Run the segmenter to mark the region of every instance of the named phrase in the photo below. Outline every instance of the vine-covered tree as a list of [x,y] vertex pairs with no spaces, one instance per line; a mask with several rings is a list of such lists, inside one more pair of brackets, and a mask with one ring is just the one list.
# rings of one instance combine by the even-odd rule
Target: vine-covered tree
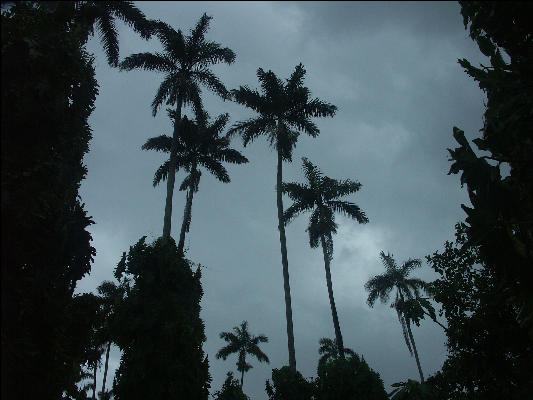
[[308,228],[310,247],[315,248],[319,246],[319,240],[322,247],[328,293],[335,333],[335,341],[339,348],[338,353],[340,357],[344,358],[343,340],[334,298],[332,285],[330,265],[333,255],[333,240],[332,235],[337,232],[337,225],[335,221],[335,212],[340,213],[361,223],[367,223],[368,219],[363,211],[354,203],[340,199],[345,196],[356,192],[362,187],[360,183],[348,179],[341,181],[324,176],[306,157],[302,158],[304,173],[308,184],[292,183],[283,183],[282,188],[283,193],[287,194],[294,202],[284,213],[283,217],[286,225],[303,212],[311,212]]
[[234,100],[256,112],[259,116],[243,121],[239,121],[233,125],[228,134],[241,133],[244,147],[261,135],[265,135],[277,153],[277,166],[276,195],[283,274],[289,357],[289,366],[296,372],[296,364],[293,327],[287,251],[285,228],[283,221],[282,181],[282,173],[283,161],[292,162],[292,152],[296,145],[299,134],[303,132],[315,138],[320,133],[318,127],[312,122],[311,117],[332,117],[336,111],[336,107],[317,98],[311,99],[310,90],[302,85],[306,71],[300,63],[285,84],[271,71],[266,72],[261,68],[257,69],[257,74],[263,94],[246,86],[241,86],[232,92]]
[[403,333],[406,344],[410,354],[415,356],[416,362],[422,384],[424,379],[411,327],[411,320],[408,314],[402,313],[398,303],[411,299],[420,297],[420,292],[426,290],[426,283],[418,278],[408,278],[409,274],[414,268],[422,266],[420,259],[410,259],[398,267],[391,254],[386,254],[382,251],[380,255],[382,262],[386,269],[385,273],[373,277],[365,283],[365,288],[369,293],[367,302],[371,308],[379,297],[382,303],[388,302],[391,292],[396,288],[396,295],[395,300],[390,306],[396,309],[397,314]]
[[200,301],[203,293],[200,280],[201,276],[200,268],[193,272],[190,262],[179,252],[173,239],[161,237],[152,244],[147,244],[143,236],[130,250],[128,254],[124,254],[115,271],[115,276],[122,282],[126,295],[116,310],[115,340],[122,352],[120,365],[116,372],[113,387],[113,395],[118,400],[129,400],[153,398],[165,399],[172,398],[183,398],[195,400],[208,400],[211,379],[208,369],[208,360],[202,349],[202,345],[205,340],[204,325],[200,317]]
[[[178,247],[179,251],[183,251],[185,240],[185,233],[189,231],[191,220],[193,195],[198,191],[201,175],[201,166],[211,173],[220,181],[226,183],[231,182],[227,171],[222,162],[237,164],[247,163],[248,159],[235,149],[229,148],[230,140],[227,136],[221,136],[229,118],[229,114],[221,114],[213,122],[209,123],[209,115],[203,111],[199,111],[195,121],[190,121],[187,117],[183,117],[180,127],[181,133],[177,140],[176,172],[180,167],[188,172],[179,189],[187,191],[186,202]],[[155,150],[170,153],[173,139],[165,134],[148,140],[142,147],[145,150]],[[153,181],[154,187],[167,178],[170,164],[170,159],[157,168]]]
[[132,54],[120,63],[120,69],[129,71],[137,68],[165,73],[164,79],[160,86],[152,103],[152,112],[154,117],[161,105],[165,104],[176,107],[171,112],[173,124],[173,131],[169,162],[165,208],[163,232],[163,237],[170,237],[171,227],[172,203],[177,163],[178,147],[178,139],[180,135],[180,125],[183,107],[189,104],[199,113],[203,109],[201,97],[201,84],[224,99],[229,98],[229,93],[225,86],[211,70],[209,66],[223,62],[231,65],[235,59],[235,54],[231,49],[221,47],[218,43],[206,41],[205,37],[211,18],[204,13],[188,36],[184,36],[180,30],[177,31],[164,22],[158,21],[153,23],[153,30],[163,45],[164,53],[152,53],[148,52]]
[[232,332],[220,332],[220,338],[226,341],[228,344],[219,350],[216,355],[216,358],[226,360],[228,356],[234,353],[238,353],[237,369],[241,374],[241,379],[240,384],[242,389],[243,383],[244,373],[251,369],[253,365],[246,363],[246,355],[248,354],[255,357],[260,362],[270,363],[266,354],[260,349],[259,344],[268,342],[268,339],[265,335],[261,334],[257,336],[251,334],[248,330],[248,325],[247,321],[243,321],[239,327],[234,327]]

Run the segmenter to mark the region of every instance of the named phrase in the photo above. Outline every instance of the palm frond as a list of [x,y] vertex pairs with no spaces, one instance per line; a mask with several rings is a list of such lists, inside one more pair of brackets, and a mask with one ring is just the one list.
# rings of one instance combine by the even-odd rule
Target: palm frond
[[215,356],[218,359],[223,358],[221,359],[226,360],[228,356],[238,351],[239,351],[239,345],[238,341],[230,341],[230,344],[229,344],[218,351]]
[[109,13],[105,12],[101,13],[96,21],[96,27],[99,32],[103,47],[109,64],[115,67],[118,65],[119,49],[118,40],[118,36],[116,28],[112,17]]
[[295,89],[303,84],[304,76],[305,78],[306,71],[303,65],[301,63],[295,67],[295,70],[287,81],[287,92],[290,93]]
[[189,37],[187,43],[191,47],[197,47],[204,39],[205,34],[209,28],[209,23],[212,17],[204,13],[197,23],[195,27],[192,29]]
[[380,257],[384,266],[389,273],[394,273],[397,271],[397,267],[394,258],[389,252],[386,256],[382,250],[380,253]]
[[153,150],[158,151],[165,152],[169,153],[171,151],[172,143],[172,138],[166,135],[160,135],[160,136],[149,138],[141,148],[143,150]]
[[162,44],[166,52],[170,55],[176,60],[183,61],[185,54],[185,39],[180,29],[177,31],[166,23],[158,20],[158,21],[153,22],[154,32]]
[[240,86],[240,88],[231,90],[231,93],[234,101],[251,109],[261,114],[265,113],[266,103],[265,99],[257,90],[253,90],[246,86]]
[[205,42],[199,45],[197,55],[193,61],[199,65],[204,66],[211,64],[217,64],[222,62],[228,64],[232,64],[235,60],[236,56],[234,52],[230,49],[226,47],[222,48],[219,43],[211,42]]
[[156,53],[145,52],[143,53],[135,53],[125,58],[119,65],[120,71],[130,71],[134,69],[142,69],[150,71],[167,72],[171,72],[176,69],[172,61],[168,57],[167,55],[156,52]]
[[303,111],[304,115],[308,116],[317,117],[332,117],[336,114],[337,107],[331,104],[322,101],[316,98],[309,102],[303,107]]
[[179,188],[180,191],[185,191],[183,190],[191,189],[195,192],[199,191],[198,190],[199,184],[201,177],[201,171],[195,170],[197,171],[193,171],[186,176],[182,182]]
[[168,160],[160,166],[156,171],[154,175],[153,184],[154,188],[155,187],[162,181],[166,180],[168,175],[170,160]]
[[218,160],[226,162],[236,164],[240,164],[247,163],[250,161],[238,151],[234,149],[223,149],[216,152],[216,156]]
[[249,119],[245,121],[238,121],[229,129],[228,134],[230,137],[236,133],[240,133],[243,139],[243,144],[245,147],[251,142],[258,137],[265,133],[275,129],[275,124],[270,118],[260,117],[256,117],[258,118]]
[[320,209],[316,208],[313,212],[310,218],[308,228],[306,229],[309,233],[309,239],[310,247],[314,248],[318,247],[318,242],[320,238],[321,234],[319,225],[320,213]]
[[212,72],[206,68],[198,69],[193,71],[192,75],[197,81],[205,86],[223,99],[226,100],[230,99],[230,93],[220,79]]
[[260,83],[261,87],[267,98],[272,100],[276,100],[282,97],[283,90],[284,86],[282,81],[271,71],[265,72],[262,68],[258,68],[257,72],[257,76]]
[[282,183],[282,192],[287,195],[294,201],[302,201],[306,203],[310,203],[312,207],[314,200],[314,194],[312,190],[308,186],[294,182],[289,183]]
[[318,168],[310,161],[306,157],[302,157],[302,162],[304,174],[306,178],[310,184],[311,188],[318,187],[322,178],[322,174]]
[[113,1],[111,2],[107,2],[113,14],[129,26],[133,28],[133,30],[140,34],[143,39],[149,39],[153,33],[154,29],[153,22],[146,19],[145,15],[130,1]]
[[369,291],[369,295],[367,299],[367,304],[372,308],[378,297],[383,304],[389,299],[390,293],[395,283],[390,274],[380,274],[373,277],[366,282],[364,286],[367,291]]
[[290,113],[287,117],[287,122],[293,126],[294,126],[299,130],[307,134],[312,137],[317,137],[320,132],[318,128],[309,118],[303,117],[298,114],[294,115]]
[[336,201],[332,200],[327,202],[328,206],[332,208],[334,211],[342,214],[356,220],[361,224],[368,223],[368,219],[365,214],[360,208],[360,207],[353,203],[346,201],[342,201],[338,200]]
[[224,183],[230,183],[230,178],[225,167],[219,162],[207,156],[208,157],[200,157],[199,161],[201,164],[203,166],[220,181]]
[[304,212],[312,209],[312,204],[310,207],[306,204],[302,202],[295,202],[284,211],[283,218],[284,224],[287,225],[295,218],[299,215]]
[[331,200],[351,194],[357,192],[362,186],[359,182],[350,180],[349,179],[343,180],[337,180],[331,179],[328,183],[327,187],[324,191],[325,193],[324,198],[327,200]]
[[410,259],[403,263],[403,264],[400,269],[401,272],[403,276],[408,276],[409,272],[410,272],[416,268],[421,267],[422,264],[420,259]]
[[160,85],[157,92],[151,105],[152,109],[152,115],[155,117],[159,108],[167,98],[172,98],[171,94],[176,92],[175,83],[176,73],[168,73]]

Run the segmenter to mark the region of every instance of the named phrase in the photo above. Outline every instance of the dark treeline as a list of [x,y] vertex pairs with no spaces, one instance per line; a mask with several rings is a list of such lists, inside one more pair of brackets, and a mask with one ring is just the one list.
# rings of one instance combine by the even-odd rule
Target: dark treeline
[[[345,346],[333,292],[333,235],[337,232],[336,213],[360,223],[370,222],[360,207],[347,198],[363,187],[356,179],[331,179],[305,157],[302,162],[307,183],[283,182],[283,165],[290,162],[300,134],[320,135],[313,118],[334,117],[337,107],[313,96],[304,83],[306,69],[300,63],[285,81],[271,71],[257,70],[259,89],[242,86],[230,91],[210,69],[216,63],[233,64],[237,55],[224,45],[206,39],[212,18],[204,14],[187,34],[161,21],[148,20],[131,2],[16,2],[2,7],[2,121],[1,146],[2,168],[2,397],[6,399],[125,399],[168,398],[208,399],[211,386],[208,357],[201,348],[206,339],[200,314],[202,294],[201,267],[186,258],[184,244],[192,219],[192,204],[204,169],[226,184],[231,180],[223,163],[246,164],[246,157],[229,146],[237,133],[245,146],[264,135],[277,154],[276,199],[280,245],[289,364],[274,369],[264,388],[270,400],[400,399],[470,400],[527,398],[533,389],[533,142],[531,132],[533,113],[533,7],[528,3],[460,2],[465,27],[491,65],[477,67],[462,59],[458,62],[488,96],[483,128],[473,144],[486,155],[479,157],[458,127],[452,130],[459,147],[450,151],[450,174],[460,174],[461,185],[465,185],[472,205],[462,205],[467,217],[456,225],[456,239],[444,243],[444,249],[426,256],[426,262],[439,278],[428,283],[410,275],[423,261],[411,257],[398,266],[393,255],[380,252],[385,272],[367,280],[368,305],[389,301],[398,318],[407,347],[418,368],[419,378],[396,383],[388,395],[380,377],[358,353]],[[84,49],[90,36],[98,33],[109,64],[122,70],[145,69],[163,76],[152,103],[153,116],[166,104],[172,133],[148,139],[142,149],[161,151],[165,156],[153,179],[154,186],[165,180],[167,185],[161,237],[148,244],[145,236],[124,252],[114,271],[115,281],[103,281],[95,293],[74,294],[77,282],[90,272],[95,251],[87,228],[94,223],[77,193],[87,171],[82,161],[93,135],[88,123],[98,92],[92,56]],[[321,247],[332,317],[332,339],[320,339],[316,378],[304,378],[297,368],[285,226],[298,215],[310,212],[308,230],[310,247]],[[271,362],[260,346],[268,341],[266,334],[253,335],[246,321],[219,336],[225,343],[215,356],[224,360],[236,356],[237,379],[230,370],[220,390],[211,390],[217,400],[248,399],[243,390],[245,373],[253,367],[250,361]],[[441,370],[425,379],[413,330],[423,322],[438,324],[446,333],[448,354]],[[155,38],[163,45],[163,53],[136,53],[120,61],[116,22],[123,21],[144,39]],[[227,113],[211,119],[202,102],[202,89],[210,90],[225,101],[234,101],[256,112],[253,118],[235,123],[224,133],[230,117]],[[177,173],[186,173],[178,189],[187,193],[178,243],[171,236],[172,204]],[[111,383],[108,379],[110,346],[118,346],[122,359]],[[96,387],[98,369],[103,369],[102,388]],[[283,193],[293,202],[284,208]]]

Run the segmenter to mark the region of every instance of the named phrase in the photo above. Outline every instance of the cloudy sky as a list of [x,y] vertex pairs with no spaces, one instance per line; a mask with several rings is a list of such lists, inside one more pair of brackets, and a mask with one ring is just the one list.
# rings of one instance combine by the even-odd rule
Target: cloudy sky
[[[418,378],[415,361],[408,353],[396,315],[385,303],[368,308],[363,284],[372,276],[383,271],[379,251],[391,252],[399,263],[410,257],[423,259],[453,237],[454,224],[464,217],[459,205],[468,201],[456,175],[448,176],[449,163],[446,148],[455,146],[451,128],[458,125],[472,139],[481,127],[484,95],[456,62],[461,57],[476,63],[485,61],[463,27],[459,4],[450,2],[420,3],[309,2],[287,3],[251,2],[140,2],[136,5],[151,19],[160,19],[187,33],[204,12],[213,17],[207,37],[236,52],[236,63],[212,68],[230,89],[243,85],[258,88],[256,68],[270,69],[285,80],[301,61],[307,70],[305,84],[315,96],[338,106],[336,117],[315,120],[322,134],[316,139],[301,135],[291,163],[284,166],[284,181],[303,181],[301,157],[306,156],[329,177],[359,180],[363,188],[349,199],[361,207],[371,221],[364,226],[338,216],[339,232],[334,238],[333,287],[345,344],[364,356],[371,367],[381,375],[387,390],[393,382]],[[223,342],[217,335],[248,319],[251,333],[267,335],[271,340],[262,347],[271,360],[270,366],[250,360],[255,367],[245,375],[244,391],[254,399],[267,399],[264,388],[272,369],[288,364],[282,273],[275,196],[276,156],[263,138],[244,148],[237,136],[232,144],[251,160],[247,165],[228,167],[232,182],[223,185],[205,172],[192,209],[192,226],[186,241],[187,257],[203,266],[202,315],[208,337],[203,349],[209,356],[213,392],[219,389],[228,370],[236,371],[235,355],[226,361],[214,359]],[[162,234],[165,186],[152,188],[153,171],[164,161],[162,154],[145,152],[139,148],[149,137],[171,133],[171,124],[164,111],[152,118],[150,105],[163,75],[144,71],[120,72],[107,66],[98,37],[90,40],[88,50],[95,54],[96,76],[101,89],[90,122],[94,135],[85,161],[89,172],[79,192],[96,224],[90,228],[97,253],[91,274],[78,283],[78,292],[93,291],[104,280],[109,280],[121,254],[145,234],[152,241]],[[288,254],[293,310],[297,368],[307,377],[316,376],[319,338],[334,336],[321,251],[309,247],[306,229],[309,215],[303,215],[287,227]],[[413,331],[426,377],[439,369],[446,356],[445,337],[440,327],[428,320]],[[212,117],[228,111],[231,124],[254,114],[238,104],[223,101],[204,90],[204,104]],[[131,53],[161,50],[158,40],[144,41],[125,26],[119,25],[121,59]],[[175,191],[172,236],[178,237],[186,193]],[[436,277],[425,263],[414,275],[430,281]],[[114,348],[110,363],[111,375],[119,364],[120,352]]]

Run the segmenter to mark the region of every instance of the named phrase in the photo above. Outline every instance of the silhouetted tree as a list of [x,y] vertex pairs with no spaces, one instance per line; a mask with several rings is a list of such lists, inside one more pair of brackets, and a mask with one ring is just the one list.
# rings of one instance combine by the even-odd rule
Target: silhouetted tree
[[408,379],[408,381],[395,383],[391,385],[394,389],[389,394],[390,400],[437,400],[437,395],[434,389],[428,382],[422,383],[418,382],[414,380]]
[[[189,231],[193,197],[198,190],[201,174],[199,167],[205,168],[220,181],[226,183],[230,182],[230,178],[222,162],[238,164],[247,163],[248,159],[235,149],[229,148],[230,140],[227,136],[220,136],[229,118],[229,114],[222,114],[213,122],[209,124],[209,116],[204,110],[197,113],[196,121],[191,121],[184,117],[180,125],[181,133],[177,140],[176,172],[179,168],[185,169],[188,174],[180,186],[179,190],[187,190],[187,197],[178,248],[182,252],[185,240],[185,233]],[[147,150],[154,150],[170,153],[172,146],[172,138],[166,135],[162,135],[147,140],[142,149]],[[162,180],[167,180],[170,161],[167,161],[158,168],[155,174],[153,183],[155,187]]]
[[323,175],[306,157],[302,158],[303,168],[308,184],[292,183],[283,183],[282,188],[283,193],[287,194],[295,202],[284,213],[284,221],[286,225],[303,212],[311,211],[311,215],[308,227],[310,247],[317,248],[320,240],[323,252],[327,286],[336,339],[336,343],[339,348],[338,353],[340,357],[344,358],[343,341],[333,293],[330,266],[333,255],[333,242],[332,235],[337,232],[337,225],[335,221],[335,211],[356,220],[360,223],[367,223],[368,219],[363,211],[354,203],[342,200],[340,198],[358,191],[362,187],[360,183],[349,180],[339,181]]
[[259,343],[264,343],[268,342],[268,338],[262,334],[255,336],[248,331],[248,325],[247,321],[243,321],[239,327],[234,327],[232,332],[220,332],[220,338],[225,340],[228,344],[217,352],[216,357],[218,359],[222,358],[224,361],[231,354],[238,353],[237,369],[241,374],[241,380],[240,384],[242,389],[244,373],[253,367],[246,362],[246,355],[249,354],[255,357],[260,362],[270,362],[267,356],[259,347]]
[[[518,319],[533,341],[533,241],[533,143],[531,136],[533,96],[533,6],[527,2],[509,2],[505,4],[492,1],[488,2],[460,2],[465,28],[469,28],[470,36],[477,44],[481,52],[490,59],[490,66],[473,67],[465,58],[458,61],[486,94],[487,100],[481,137],[473,140],[477,148],[485,153],[481,156],[477,156],[466,139],[462,130],[454,127],[453,136],[459,144],[458,148],[449,150],[452,163],[449,174],[461,173],[461,185],[466,184],[472,207],[461,205],[466,214],[468,244],[478,246],[480,256],[488,268],[492,269],[501,283],[500,288],[505,303],[510,302],[521,310]],[[503,164],[510,173],[501,175],[500,168]]]
[[269,397],[269,400],[312,400],[315,392],[315,384],[313,380],[306,380],[299,371],[296,371],[288,366],[284,366],[279,369],[273,369],[271,375],[272,385],[268,379],[266,382],[266,391]]
[[392,256],[381,251],[380,256],[386,270],[385,274],[375,276],[365,283],[365,289],[370,292],[367,301],[371,308],[379,297],[382,303],[388,302],[391,291],[396,290],[396,299],[390,306],[396,309],[397,315],[402,328],[403,333],[406,344],[411,355],[414,353],[422,384],[424,379],[413,335],[411,329],[411,322],[409,315],[403,314],[398,306],[398,302],[403,302],[407,299],[411,299],[416,297],[420,297],[420,291],[426,289],[426,283],[418,278],[408,278],[410,272],[415,268],[421,266],[421,261],[417,259],[410,259],[403,263],[402,267],[397,267],[396,263]]
[[121,280],[126,295],[116,310],[115,340],[122,352],[120,365],[116,372],[113,387],[114,397],[118,400],[126,399],[131,400],[153,398],[184,398],[196,400],[207,400],[211,379],[208,369],[208,360],[202,349],[202,345],[205,340],[204,325],[200,317],[200,301],[203,293],[200,280],[201,276],[200,268],[193,272],[190,262],[179,252],[173,239],[161,237],[152,244],[147,244],[143,236],[130,250],[128,254],[124,254],[115,271],[115,276]]
[[[331,359],[336,359],[341,357],[339,353],[339,347],[335,340],[327,338],[321,338],[319,341],[320,346],[319,349],[320,358],[318,362],[318,366],[317,369],[319,370],[325,366],[327,362]],[[343,347],[344,356],[348,355],[348,356],[356,354],[352,349]]]
[[242,390],[242,386],[239,384],[238,380],[233,378],[233,372],[227,372],[227,377],[220,391],[215,392],[214,398],[217,400],[249,400],[249,397],[244,394]]
[[332,357],[321,364],[317,370],[318,377],[315,382],[316,389],[315,390],[315,400],[335,400],[339,399],[352,400],[387,400],[387,394],[384,389],[382,381],[378,374],[369,367],[364,358],[360,358],[357,354],[353,353],[344,358],[338,357]]
[[105,343],[106,349],[106,353],[104,367],[104,371],[102,383],[102,389],[101,392],[104,397],[106,393],[105,389],[107,377],[110,350],[113,340],[112,326],[115,318],[115,309],[122,300],[123,297],[122,288],[111,281],[105,281],[98,286],[97,290],[101,298],[102,303],[103,321],[103,325],[101,329],[102,333],[102,342]]
[[257,74],[263,94],[244,86],[232,91],[234,100],[258,113],[257,117],[235,123],[228,134],[240,133],[245,146],[261,135],[266,135],[277,153],[277,169],[276,192],[277,205],[283,273],[287,328],[289,360],[289,366],[296,372],[293,325],[285,229],[283,221],[282,182],[282,167],[283,161],[292,162],[292,151],[296,145],[300,133],[304,132],[315,138],[319,133],[318,127],[311,121],[311,117],[326,117],[335,115],[336,107],[317,98],[311,100],[309,89],[303,86],[303,81],[306,71],[300,63],[285,84],[271,71],[266,72],[261,68],[257,69]]
[[505,302],[505,294],[500,291],[501,282],[496,272],[486,265],[479,252],[479,247],[468,244],[468,227],[463,222],[456,225],[455,242],[447,241],[442,251],[437,251],[426,257],[429,265],[440,277],[429,284],[429,291],[440,306],[439,314],[444,316],[448,322],[446,331],[448,356],[440,372],[427,380],[444,393],[443,399],[475,400],[480,399],[521,399],[528,398],[533,388],[530,371],[533,367],[533,350],[527,331],[519,324],[520,309],[513,304]]
[[184,36],[180,30],[176,31],[166,23],[158,21],[153,24],[153,30],[163,45],[164,53],[138,53],[130,55],[120,63],[120,70],[132,70],[138,68],[166,73],[165,77],[158,90],[152,104],[152,112],[154,117],[162,103],[176,107],[171,112],[174,126],[169,161],[167,185],[163,232],[163,237],[170,237],[171,227],[172,201],[174,188],[180,130],[179,125],[182,118],[182,107],[190,103],[198,113],[202,109],[201,90],[200,85],[203,85],[225,99],[229,98],[229,93],[223,84],[209,68],[212,65],[222,62],[229,64],[233,63],[235,56],[234,52],[228,48],[222,48],[218,43],[206,41],[205,37],[211,18],[204,13],[188,36]]
[[[86,229],[92,222],[78,196],[79,185],[87,173],[82,161],[92,135],[87,121],[93,109],[98,86],[94,77],[93,58],[84,48],[94,27],[108,39],[110,57],[119,50],[112,20],[117,17],[142,30],[144,16],[129,2],[16,2],[9,7],[2,7],[2,117],[1,124],[2,260],[2,398],[29,398],[58,399],[63,392],[76,397],[76,382],[83,374],[80,369],[86,358],[83,354],[89,336],[80,333],[78,321],[69,318],[77,301],[73,295],[77,283],[90,269],[95,250],[90,244],[91,236]],[[27,382],[40,382],[36,386]]]

